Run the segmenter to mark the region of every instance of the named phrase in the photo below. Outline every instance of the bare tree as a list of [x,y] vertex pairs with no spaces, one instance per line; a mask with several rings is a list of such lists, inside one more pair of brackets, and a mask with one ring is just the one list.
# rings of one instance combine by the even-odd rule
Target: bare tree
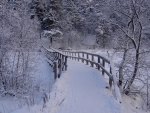
[[[139,67],[140,63],[140,56],[143,54],[140,54],[143,46],[142,43],[144,39],[144,29],[146,20],[143,16],[147,10],[148,6],[145,6],[145,1],[147,4],[147,1],[139,0],[135,1],[133,0],[129,0],[125,2],[123,1],[116,1],[118,7],[118,3],[120,6],[118,9],[114,9],[114,12],[121,15],[122,17],[115,22],[115,23],[111,21],[111,24],[116,26],[123,34],[124,38],[122,41],[122,42],[124,46],[123,48],[121,47],[124,51],[123,58],[119,68],[119,85],[122,85],[123,75],[123,70],[127,54],[127,52],[130,48],[133,52],[134,49],[134,63],[133,68],[132,75],[129,80],[127,85],[124,90],[124,93],[127,94],[130,92],[131,85],[132,85],[135,79],[138,74]],[[124,4],[123,5],[120,3],[124,2]],[[126,19],[126,24],[124,24],[124,23]],[[122,20],[120,19],[123,17],[124,17]],[[146,15],[145,17],[147,18]],[[125,7],[124,5],[125,3]],[[122,23],[123,21],[123,25]]]

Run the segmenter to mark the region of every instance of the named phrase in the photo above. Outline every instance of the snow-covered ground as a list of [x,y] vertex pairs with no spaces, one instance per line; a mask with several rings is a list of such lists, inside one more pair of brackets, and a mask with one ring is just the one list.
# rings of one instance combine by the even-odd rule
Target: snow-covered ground
[[120,113],[120,104],[117,102],[109,89],[106,89],[107,83],[99,71],[83,64],[73,61],[69,60],[69,64],[68,71],[62,75],[61,79],[56,82],[59,82],[53,91],[52,94],[53,95],[50,101],[47,105],[48,109],[44,112],[47,113],[100,113],[98,112],[105,113]]
[[[144,110],[146,108],[144,108],[146,103],[139,94],[134,94],[136,95],[125,96],[127,95],[122,95],[122,112],[125,113],[150,113],[150,111]],[[118,67],[117,67],[120,63],[122,59],[123,53],[121,52],[114,53],[114,51],[110,49],[106,50],[108,49],[103,49],[99,50],[90,50],[91,54],[92,53],[98,54],[106,58],[110,59],[110,57],[109,56],[110,54],[111,58],[113,55],[113,63],[115,64],[114,69],[115,67],[115,72],[116,76],[118,72]],[[133,84],[136,86],[140,88],[143,87],[140,85],[142,84],[138,82],[140,81],[137,81]],[[109,55],[108,54],[109,52]]]
[[120,103],[117,102],[109,89],[105,87],[109,85],[108,84],[103,77],[99,71],[88,66],[84,65],[84,64],[69,60],[68,64],[68,71],[63,73],[60,79],[57,79],[56,83],[54,85],[50,94],[50,99],[45,108],[42,107],[42,105],[37,107],[37,106],[32,107],[29,111],[25,111],[25,109],[20,110],[13,113],[27,113],[25,112],[32,113],[81,113],[100,113],[98,112],[105,113],[121,113],[121,110]]
[[[35,63],[34,65],[38,67],[35,72],[36,72],[37,78],[34,80],[38,83],[40,83],[41,89],[41,90],[46,91],[47,88],[48,100],[48,101],[45,105],[42,101],[42,94],[36,96],[39,100],[39,102],[32,106],[21,106],[20,109],[15,104],[19,104],[20,103],[15,100],[16,103],[12,105],[14,106],[8,106],[12,104],[10,99],[4,106],[4,102],[3,100],[1,105],[2,113],[8,113],[149,113],[147,110],[147,112],[142,110],[141,106],[142,100],[139,96],[140,95],[132,96],[127,96],[123,95],[121,104],[117,101],[113,95],[111,90],[106,88],[108,85],[107,79],[104,78],[99,71],[81,63],[76,61],[69,60],[68,63],[68,70],[62,74],[60,79],[57,79],[52,88],[51,90],[51,87],[54,81],[51,81],[53,78],[51,70],[49,70],[49,65],[44,61],[43,56],[38,57],[39,61],[39,62]],[[106,57],[107,53],[107,51],[99,52],[101,51],[93,52],[99,54],[100,54]],[[7,111],[6,112],[6,108],[12,108],[14,107],[15,109]],[[10,104],[6,106],[8,102]],[[48,81],[50,80],[51,82]]]
[[[32,80],[33,82],[32,87],[31,87],[33,91],[31,95],[24,95],[21,97],[20,98],[16,97],[9,96],[9,95],[4,97],[0,97],[0,113],[10,113],[18,111],[20,109],[24,109],[26,110],[31,108],[27,105],[31,105],[32,102],[33,106],[34,104],[38,104],[36,105],[43,103],[43,95],[46,93],[50,93],[52,86],[54,82],[54,75],[53,75],[51,67],[49,67],[49,65],[45,59],[44,59],[45,57],[42,53],[38,52],[30,52],[29,61],[29,68],[30,66],[29,74],[33,80]],[[30,103],[29,101],[33,101]],[[23,112],[18,112],[21,113]]]
[[138,95],[136,96],[131,97],[124,95],[123,96],[122,102],[121,104],[116,101],[110,90],[105,88],[108,84],[105,80],[101,75],[100,72],[88,66],[83,65],[83,64],[72,61],[69,61],[69,66],[68,71],[63,74],[61,78],[57,81],[51,93],[51,98],[46,108],[43,112],[46,113],[96,113],[100,113],[98,112],[105,113],[149,113],[147,110],[147,112],[142,110],[141,105],[142,100]]

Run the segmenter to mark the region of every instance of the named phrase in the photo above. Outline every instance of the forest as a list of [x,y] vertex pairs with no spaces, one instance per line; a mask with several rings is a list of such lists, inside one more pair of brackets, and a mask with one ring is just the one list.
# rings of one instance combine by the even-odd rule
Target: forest
[[61,51],[66,50],[85,51],[100,54],[111,60],[114,69],[113,73],[115,77],[122,96],[125,95],[134,99],[137,97],[141,99],[140,107],[144,111],[140,113],[150,112],[150,37],[150,0],[0,0],[0,102],[0,113],[20,113],[18,112],[10,112],[20,108],[16,105],[10,109],[7,103],[15,98],[14,103],[21,104],[21,107],[26,106],[33,106],[37,103],[44,101],[44,107],[47,100],[48,101],[52,101],[46,96],[50,93],[54,83],[53,72],[45,60],[45,56],[42,50],[44,48],[54,48]]

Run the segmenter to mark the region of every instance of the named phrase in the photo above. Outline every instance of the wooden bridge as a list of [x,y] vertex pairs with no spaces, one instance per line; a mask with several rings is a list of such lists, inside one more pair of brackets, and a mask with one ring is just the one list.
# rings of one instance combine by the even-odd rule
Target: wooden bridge
[[[111,88],[114,81],[112,74],[112,69],[110,63],[110,61],[104,57],[99,55],[86,52],[82,51],[65,50],[61,51],[51,48],[52,49],[47,49],[43,47],[45,49],[43,49],[45,54],[47,58],[47,60],[51,67],[53,67],[54,74],[55,78],[54,76],[55,79],[60,78],[60,77],[62,73],[62,71],[67,71],[67,59],[69,58],[76,61],[81,62],[92,67],[92,68],[96,68],[98,70],[103,74],[101,75],[105,75],[106,74],[109,78],[109,85]],[[51,57],[52,56],[54,57]]]

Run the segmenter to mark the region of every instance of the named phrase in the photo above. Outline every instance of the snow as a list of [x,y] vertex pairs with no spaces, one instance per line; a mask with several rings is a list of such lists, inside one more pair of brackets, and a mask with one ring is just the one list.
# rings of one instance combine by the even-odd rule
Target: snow
[[60,35],[60,36],[64,34],[59,30],[53,29],[51,31],[47,30],[44,30],[44,35],[49,35],[47,34],[52,35]]
[[[32,111],[32,108],[34,112],[35,111],[40,111],[40,108],[42,108],[43,104],[43,94],[49,94],[51,90],[52,86],[54,83],[54,75],[53,75],[51,67],[50,67],[45,58],[45,56],[39,52],[30,52],[29,58],[30,60],[29,64],[30,70],[27,71],[29,71],[29,75],[33,78],[33,83],[31,89],[34,91],[30,93],[32,94],[30,95],[22,95],[22,97],[14,97],[7,95],[4,97],[0,97],[0,113],[27,113],[28,111]],[[34,103],[31,104],[31,103],[28,103],[28,101],[31,101],[32,99]],[[33,108],[32,104],[35,106]],[[41,107],[39,107],[40,105]]]
[[120,113],[120,104],[117,102],[109,89],[106,89],[107,83],[99,71],[83,64],[73,61],[69,60],[69,64],[68,71],[63,74],[61,78],[57,81],[53,90],[51,93],[50,98],[51,96],[50,101],[47,105],[47,108],[49,108],[45,110],[45,113],[99,113],[101,110],[101,113]]
[[19,101],[17,98],[13,98],[8,96],[5,97],[0,97],[0,113],[10,113],[16,110],[17,109],[22,107],[24,103],[23,100],[20,99]]
[[[97,70],[79,62],[71,60],[68,60],[68,70],[61,75],[60,79],[56,80],[54,85],[53,85],[52,89],[47,86],[51,84],[55,81],[51,81],[51,83],[47,82],[52,79],[52,72],[48,69],[50,68],[43,58],[42,54],[41,56],[36,59],[35,57],[35,60],[40,59],[38,63],[34,65],[38,67],[37,68],[36,74],[37,76],[36,80],[38,84],[39,82],[41,87],[42,88],[48,89],[49,94],[47,93],[49,98],[48,103],[47,101],[46,105],[41,101],[40,101],[33,106],[22,105],[19,110],[17,108],[13,102],[8,102],[0,101],[3,106],[1,105],[1,112],[8,113],[150,113],[147,111],[143,111],[141,106],[142,100],[139,96],[134,96],[132,97],[123,95],[122,102],[121,104],[117,101],[113,95],[111,90],[106,88],[107,85],[108,87],[108,81],[106,81],[107,79],[102,76],[100,71]],[[8,111],[6,108],[7,103],[10,109],[14,107],[15,108]],[[41,96],[37,96],[38,99]],[[13,106],[10,105],[13,104]]]
[[50,93],[52,86],[54,83],[54,76],[51,68],[47,62],[47,61],[44,55],[40,53],[39,54],[37,53],[32,53],[32,54],[31,58],[33,63],[30,63],[33,65],[30,67],[34,67],[34,70],[32,71],[32,75],[34,79],[34,86],[38,89],[34,91],[34,96],[36,101],[37,100],[36,104],[37,103],[40,103],[42,100],[44,92],[45,93]]
[[96,36],[94,35],[90,35],[86,36],[86,37],[83,41],[82,43],[85,45],[91,46],[95,45],[96,41]]
[[[123,95],[122,96],[122,103],[121,105],[122,113],[146,113],[150,113],[149,111],[146,112],[145,108],[143,107],[145,107],[145,103],[141,96],[136,94],[136,95],[129,96]],[[90,52],[98,54],[104,57],[109,59],[108,55],[108,51],[110,55],[114,57],[111,58],[111,61],[114,61],[110,63],[113,63],[113,74],[116,74],[117,75],[118,70],[117,65],[121,63],[119,62],[121,62],[123,53],[121,52],[114,53],[113,50],[101,49],[102,50],[98,50],[90,51]],[[139,82],[135,82],[135,84],[134,85],[140,88],[142,87],[140,83],[139,85]],[[120,98],[120,95],[116,96],[119,98]],[[142,80],[142,77],[141,78]],[[144,91],[144,88],[143,89]]]
[[44,55],[40,53],[39,52],[39,56],[36,52],[32,57],[31,59],[35,60],[33,62],[35,63],[33,64],[34,68],[33,74],[35,81],[36,79],[36,84],[40,85],[40,87],[48,91],[49,93],[50,91],[50,90],[54,82],[54,76],[51,68],[47,62],[47,61]]
[[121,108],[123,112],[124,113],[150,113],[149,111],[145,111],[141,109],[144,109],[141,107],[141,103],[144,103],[141,101],[143,101],[139,95],[133,96],[129,96],[123,95],[123,99],[122,108]]

